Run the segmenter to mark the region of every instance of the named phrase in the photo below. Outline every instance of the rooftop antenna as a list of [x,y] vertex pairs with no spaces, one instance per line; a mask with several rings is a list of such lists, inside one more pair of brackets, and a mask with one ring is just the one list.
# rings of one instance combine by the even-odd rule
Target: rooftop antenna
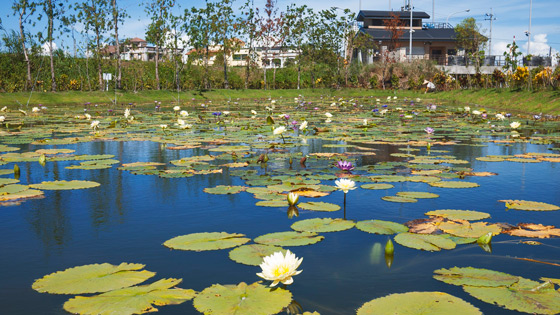
[[489,46],[489,51],[488,56],[491,56],[492,54],[492,26],[493,22],[492,21],[497,19],[494,16],[492,8],[490,13],[486,13],[486,16],[485,20],[489,20],[490,22],[490,27]]

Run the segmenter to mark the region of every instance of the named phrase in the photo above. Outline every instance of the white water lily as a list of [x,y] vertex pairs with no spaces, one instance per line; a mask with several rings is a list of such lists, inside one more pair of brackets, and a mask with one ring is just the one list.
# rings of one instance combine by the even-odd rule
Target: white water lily
[[391,99],[390,95],[389,97],[388,95],[387,100],[390,101]]
[[40,112],[40,109],[37,107],[33,107],[32,110],[33,114],[34,113]]
[[499,113],[495,115],[496,119],[501,120],[501,121],[505,120],[505,116],[502,114]]
[[174,105],[173,110],[177,112],[178,110],[179,112],[181,108],[179,106],[175,106]]
[[130,109],[126,108],[124,112],[124,115],[125,119],[128,119],[130,115]]
[[97,129],[100,123],[101,122],[97,120],[93,120],[95,121],[92,121],[90,127],[93,129]]
[[181,126],[181,129],[190,129],[192,128],[192,124],[185,124]]
[[393,99],[396,100],[397,98],[397,96],[394,96]]
[[477,115],[481,115],[481,112],[477,110],[475,110],[471,112],[473,113],[471,114]]
[[21,109],[18,109],[19,112],[26,116],[27,116],[27,112]]
[[308,122],[306,121],[304,121],[300,124],[299,129],[303,131],[303,130],[307,129],[308,126]]
[[260,265],[262,272],[256,275],[266,280],[272,281],[271,287],[273,287],[280,283],[288,285],[293,283],[293,276],[300,274],[303,270],[297,270],[301,263],[303,258],[298,259],[294,254],[287,250],[285,256],[280,251],[268,256],[264,257],[263,261]]
[[91,119],[91,115],[87,113],[84,114],[84,115],[87,120],[90,120]]
[[346,194],[349,190],[357,189],[356,188],[355,182],[349,179],[343,178],[344,179],[336,180],[335,182],[336,186]]
[[395,107],[395,110],[402,111],[402,108],[401,107],[397,107],[396,109]]
[[227,116],[231,113],[228,111],[224,111],[222,112],[224,116]]
[[368,125],[368,120],[367,119],[363,119],[363,125],[366,126]]
[[159,127],[163,130],[167,129],[168,125],[164,124],[161,124]]
[[290,206],[293,206],[297,204],[299,200],[299,195],[296,193],[291,192],[287,195],[287,199]]
[[5,106],[0,109],[1,112],[5,112],[7,110],[7,106]]
[[329,118],[324,121],[327,123],[329,123],[333,121]]
[[0,123],[4,122],[5,120],[5,116],[0,116]]
[[185,121],[181,119],[177,119],[177,124],[180,126],[185,125]]
[[325,116],[328,118],[332,118],[333,116],[331,113],[327,112],[326,111]]
[[286,128],[283,126],[281,126],[273,130],[273,134],[276,135],[280,135],[285,132]]
[[382,115],[386,114],[388,111],[388,109],[384,109],[379,112],[381,115]]
[[376,102],[379,103],[381,100],[378,98],[376,98]]
[[522,124],[516,121],[515,121],[511,123],[510,122],[510,127],[514,129],[516,129],[520,127],[521,125]]
[[251,110],[251,112],[253,115],[257,115],[257,111],[253,110]]
[[469,106],[465,106],[464,109],[465,112],[470,112],[470,107]]

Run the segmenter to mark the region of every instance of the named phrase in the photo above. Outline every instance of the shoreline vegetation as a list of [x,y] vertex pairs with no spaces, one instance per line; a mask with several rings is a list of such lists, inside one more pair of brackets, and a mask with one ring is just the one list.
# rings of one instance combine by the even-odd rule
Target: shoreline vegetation
[[[538,91],[491,89],[469,90],[458,90],[444,91],[426,94],[416,91],[364,89],[357,88],[329,89],[299,89],[257,90],[234,90],[216,89],[205,91],[191,90],[178,93],[171,91],[148,91],[130,92],[124,91],[116,93],[118,106],[125,106],[131,103],[135,105],[152,104],[155,100],[170,106],[176,104],[178,96],[181,104],[192,104],[194,99],[196,104],[209,100],[218,101],[235,101],[247,99],[269,99],[294,98],[300,95],[314,101],[323,97],[328,101],[332,97],[340,98],[367,97],[383,98],[389,96],[397,96],[401,98],[420,98],[430,102],[451,102],[451,104],[487,107],[495,110],[528,114],[543,114],[560,115],[560,91]],[[111,104],[116,95],[114,91],[103,92],[99,91],[88,92],[74,91],[66,92],[33,92],[0,93],[0,106],[36,106],[40,104],[46,106],[67,105],[81,105],[86,103]]]

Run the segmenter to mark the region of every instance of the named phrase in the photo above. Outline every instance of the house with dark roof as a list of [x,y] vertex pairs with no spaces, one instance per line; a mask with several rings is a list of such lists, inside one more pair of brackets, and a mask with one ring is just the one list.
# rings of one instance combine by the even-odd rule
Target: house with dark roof
[[[354,57],[366,64],[371,63],[375,60],[379,60],[383,56],[389,56],[396,61],[404,61],[410,58],[415,59],[426,59],[433,60],[440,65],[447,65],[449,61],[455,59],[448,57],[457,55],[457,42],[454,29],[450,24],[444,23],[426,23],[422,20],[431,18],[427,13],[419,11],[413,11],[411,16],[411,11],[385,11],[363,10],[357,14],[357,21],[362,24],[358,31],[369,35],[376,45],[377,49],[361,50],[354,51]],[[391,32],[385,28],[385,21],[393,18],[397,18],[402,26],[402,34],[397,41],[397,48],[393,51],[387,51],[391,41]],[[410,27],[412,21],[412,53],[410,54],[409,49]]]

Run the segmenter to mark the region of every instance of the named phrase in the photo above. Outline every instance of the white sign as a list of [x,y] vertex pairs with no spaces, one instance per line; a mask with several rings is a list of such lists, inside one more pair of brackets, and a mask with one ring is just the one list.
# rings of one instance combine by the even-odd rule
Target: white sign
[[108,81],[112,80],[112,73],[103,73],[103,80]]

